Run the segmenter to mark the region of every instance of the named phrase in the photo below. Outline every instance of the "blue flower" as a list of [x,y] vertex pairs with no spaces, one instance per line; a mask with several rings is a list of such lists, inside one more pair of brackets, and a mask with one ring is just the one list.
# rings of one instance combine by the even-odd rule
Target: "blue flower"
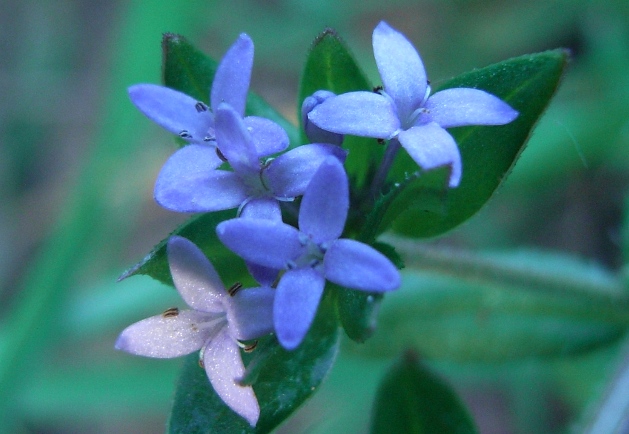
[[359,290],[382,292],[396,289],[400,283],[400,275],[395,266],[383,255],[368,245],[349,239],[340,239],[346,221],[349,205],[349,187],[347,177],[341,163],[335,158],[329,157],[322,163],[310,182],[303,196],[298,219],[299,229],[278,221],[258,219],[233,219],[220,223],[217,227],[218,238],[229,248],[249,262],[274,269],[286,269],[278,284],[273,310],[273,321],[279,342],[287,349],[294,349],[301,343],[313,320],[327,280],[345,287]]
[[223,157],[232,167],[233,171],[218,169],[224,160],[216,159],[214,150],[202,145],[188,145],[176,152],[165,164],[158,176],[155,188],[155,198],[158,203],[168,209],[180,212],[209,212],[239,207],[239,215],[244,217],[267,218],[281,220],[281,212],[278,201],[290,201],[303,194],[314,173],[326,157],[333,156],[344,162],[346,152],[339,147],[327,144],[313,144],[300,146],[269,161],[261,162],[252,135],[239,115],[230,105],[223,103],[215,110],[215,120],[217,145]]
[[416,163],[426,170],[442,166],[451,166],[449,184],[452,188],[459,184],[461,176],[461,158],[455,141],[445,128],[469,125],[500,125],[512,122],[519,113],[497,97],[481,90],[469,88],[446,89],[430,96],[430,88],[421,58],[410,42],[400,33],[384,22],[380,22],[373,32],[373,43],[374,55],[383,85],[382,92],[351,92],[328,99],[313,109],[308,116],[311,122],[325,130],[340,134],[348,134],[392,140],[391,145],[401,144]]
[[121,333],[116,342],[116,348],[133,354],[157,358],[170,358],[182,356],[200,350],[200,360],[215,391],[228,406],[255,427],[259,417],[260,409],[252,387],[238,384],[239,379],[243,377],[245,370],[241,357],[239,340],[250,340],[272,333],[272,306],[275,291],[269,287],[242,289],[232,295],[227,292],[211,263],[193,243],[182,237],[171,237],[167,246],[169,265],[175,286],[186,303],[192,309],[187,310],[169,309],[162,314],[147,318],[128,327]]
[[[169,88],[152,84],[139,84],[130,87],[128,91],[132,102],[149,118],[170,132],[176,134],[189,143],[215,145],[215,111],[221,103],[228,103],[242,118],[244,115],[247,95],[253,66],[254,46],[252,40],[245,34],[241,34],[222,59],[217,69],[209,96],[210,106],[183,93]],[[288,145],[288,138],[284,130],[277,124],[267,119],[253,116],[244,117],[245,126],[250,129],[259,156],[267,156],[284,150]],[[214,160],[220,161],[218,156],[213,156]]]

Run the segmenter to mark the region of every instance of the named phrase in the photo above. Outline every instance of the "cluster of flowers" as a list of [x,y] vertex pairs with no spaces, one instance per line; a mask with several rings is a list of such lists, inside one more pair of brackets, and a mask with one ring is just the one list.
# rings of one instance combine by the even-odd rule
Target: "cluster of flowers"
[[[215,75],[208,105],[178,91],[151,84],[134,85],[128,90],[132,101],[147,117],[189,143],[168,159],[156,180],[155,199],[162,207],[179,212],[209,212],[237,208],[239,217],[221,222],[216,228],[219,239],[230,249],[243,258],[260,287],[243,289],[236,285],[226,290],[212,264],[191,241],[175,236],[168,241],[167,254],[174,284],[190,310],[171,309],[127,327],[116,341],[116,348],[138,355],[161,358],[178,357],[200,350],[200,360],[214,389],[229,407],[255,427],[261,412],[252,387],[238,384],[246,371],[240,355],[245,342],[274,332],[280,344],[290,351],[300,345],[312,323],[327,280],[350,289],[380,292],[395,290],[401,282],[398,270],[387,258],[369,245],[342,237],[350,205],[348,179],[343,166],[347,152],[340,147],[345,133],[387,140],[391,156],[401,145],[424,170],[445,166],[451,167],[449,186],[456,187],[461,179],[461,161],[456,143],[444,128],[472,124],[496,125],[511,122],[518,113],[494,96],[476,89],[449,89],[431,96],[423,64],[409,40],[382,21],[373,33],[374,53],[383,84],[378,92],[353,92],[337,96],[323,89],[305,100],[302,107],[303,123],[310,143],[282,153],[289,145],[286,131],[268,119],[244,115],[253,61],[254,43],[243,33],[223,57]],[[283,222],[280,203],[301,197],[297,228]]]

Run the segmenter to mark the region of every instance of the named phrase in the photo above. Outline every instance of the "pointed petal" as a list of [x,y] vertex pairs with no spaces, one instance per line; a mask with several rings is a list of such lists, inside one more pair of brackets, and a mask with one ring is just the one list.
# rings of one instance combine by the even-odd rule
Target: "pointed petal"
[[258,176],[260,169],[260,164],[254,144],[248,131],[242,119],[232,107],[227,104],[220,104],[215,113],[216,123],[216,134],[217,146],[234,170],[240,174],[246,176]]
[[425,108],[429,111],[420,117],[421,122],[435,122],[445,128],[470,125],[502,125],[511,122],[518,116],[518,112],[496,96],[477,89],[467,88],[455,88],[441,91],[431,96],[425,104]]
[[266,157],[284,150],[289,146],[289,139],[287,134],[283,128],[278,124],[268,119],[255,116],[249,116],[244,118],[244,122],[248,131],[250,132],[252,140],[256,149],[256,153],[259,158]]
[[[139,84],[130,87],[128,91],[131,101],[150,119],[173,134],[180,135],[187,141],[193,143],[203,143],[205,138],[208,134],[209,129],[213,126],[213,115],[208,109],[200,111],[195,108],[198,101],[189,96],[175,90],[166,87],[150,84]],[[185,138],[183,133],[188,133]]]
[[263,219],[238,218],[221,222],[216,229],[219,239],[230,249],[247,261],[275,269],[284,269],[289,261],[293,260],[300,256],[304,248],[299,241],[299,233],[294,227],[280,222]]
[[220,398],[235,412],[247,420],[252,427],[256,425],[260,412],[260,408],[253,390],[251,386],[241,386],[236,381],[244,376],[245,370],[238,345],[224,327],[206,346],[203,353],[203,363],[208,377],[214,389]]
[[249,340],[258,338],[273,332],[273,302],[276,291],[267,285],[266,287],[260,287],[241,289],[232,297],[227,298],[227,315],[230,331],[233,337],[240,340]]
[[168,241],[167,248],[168,262],[173,281],[178,291],[186,303],[196,310],[208,312],[224,312],[223,297],[227,296],[224,286],[218,274],[209,260],[197,246],[187,239],[179,236],[173,236]]
[[252,218],[282,221],[281,209],[277,200],[272,197],[258,197],[252,198],[242,207],[239,217],[243,218]]
[[341,239],[334,242],[329,248],[324,257],[324,263],[325,275],[327,279],[344,287],[361,290],[382,292],[397,289],[401,282],[399,272],[390,260],[372,247],[354,240],[346,239]]
[[347,176],[341,163],[335,157],[328,157],[320,166],[310,182],[303,196],[298,219],[300,231],[311,236],[315,243],[325,242],[337,239],[342,234],[347,216],[349,205],[349,188]]
[[309,120],[322,129],[336,133],[387,139],[393,135],[400,127],[397,111],[391,100],[385,96],[370,92],[361,91],[342,94],[328,99],[310,112],[308,116]]
[[237,113],[242,117],[244,113],[247,95],[249,87],[254,54],[254,46],[252,40],[243,32],[228,50],[222,59],[217,69],[212,86],[210,98],[212,109],[215,111],[221,103],[225,102],[232,106]]
[[278,199],[288,199],[303,195],[314,174],[325,159],[330,156],[334,156],[342,163],[344,162],[348,152],[336,145],[322,144],[311,144],[300,146],[289,151],[272,160],[268,167],[263,172],[264,182]]
[[275,329],[279,341],[283,347],[289,350],[295,349],[302,341],[310,327],[315,316],[317,309],[325,284],[325,279],[320,273],[309,267],[290,270],[284,274],[277,288],[276,293],[273,313]]
[[192,310],[182,310],[175,316],[156,315],[133,324],[125,329],[119,336],[114,347],[132,354],[156,358],[172,358],[189,354],[200,349],[208,338],[210,330],[197,327],[197,325],[211,318],[211,314],[203,313]]
[[334,93],[326,90],[319,90],[304,99],[301,109],[301,118],[304,131],[308,139],[312,143],[327,143],[341,146],[343,139],[343,135],[327,131],[320,128],[309,120],[308,115],[314,108],[330,98],[336,96]]
[[383,82],[384,90],[395,102],[401,119],[407,119],[415,109],[419,108],[426,94],[427,82],[425,70],[419,54],[405,36],[384,22],[380,22],[373,32],[373,44],[374,54],[378,69]]
[[213,169],[223,162],[216,156],[214,148],[198,145],[189,145],[182,148],[172,155],[162,168],[157,178],[154,193],[156,201],[165,208],[178,212],[210,212],[238,207],[247,197],[246,189],[238,175],[233,172]]
[[414,127],[400,133],[398,139],[414,161],[424,170],[428,170],[443,166],[451,166],[451,171],[449,182],[449,187],[456,187],[460,181],[462,169],[461,157],[456,143],[450,134],[434,122],[428,124]]

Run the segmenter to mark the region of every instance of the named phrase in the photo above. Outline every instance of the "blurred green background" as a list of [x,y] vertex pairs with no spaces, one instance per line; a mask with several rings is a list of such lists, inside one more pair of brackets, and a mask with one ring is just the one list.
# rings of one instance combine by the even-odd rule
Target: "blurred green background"
[[[0,429],[12,433],[148,433],[163,432],[180,361],[140,359],[112,350],[115,337],[126,325],[179,303],[174,291],[142,276],[115,284],[116,277],[141,258],[187,216],[166,212],[152,202],[152,185],[159,168],[176,147],[171,136],[146,120],[129,102],[125,89],[134,82],[160,82],[160,41],[162,32],[180,32],[217,60],[241,31],[249,34],[257,45],[252,88],[294,121],[299,77],[311,40],[327,26],[337,29],[376,85],[377,75],[371,52],[371,31],[382,18],[407,35],[420,52],[432,83],[514,56],[559,47],[570,48],[574,58],[560,90],[509,179],[480,215],[449,235],[445,242],[470,249],[536,247],[572,252],[620,271],[623,263],[623,207],[629,181],[629,3],[624,0],[504,1],[437,0],[429,1],[382,1],[280,0],[189,1],[157,0],[127,1],[0,1],[1,92],[0,117],[0,389]],[[429,362],[460,391],[483,433],[536,433],[569,432],[601,392],[619,357],[617,345],[569,360],[527,361],[496,366],[465,366],[446,361]],[[366,432],[376,382],[392,360],[362,357],[349,349],[344,351],[323,389],[278,432]]]

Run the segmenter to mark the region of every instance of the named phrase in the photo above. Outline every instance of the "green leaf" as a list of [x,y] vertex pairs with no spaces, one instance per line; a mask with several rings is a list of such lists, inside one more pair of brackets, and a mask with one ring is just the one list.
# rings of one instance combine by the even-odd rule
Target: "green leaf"
[[469,414],[454,391],[440,378],[419,363],[418,356],[412,352],[407,352],[402,359],[392,367],[379,386],[372,418],[371,434],[430,434],[434,433],[447,434],[465,434],[478,432]]
[[[440,86],[438,90],[460,87],[468,87],[482,89],[501,98],[520,112],[515,122],[502,126],[475,126],[449,129],[458,143],[463,163],[463,175],[460,185],[456,188],[448,190],[443,201],[446,212],[427,212],[434,204],[434,183],[425,184],[426,193],[422,192],[422,178],[407,188],[412,188],[413,194],[407,195],[397,203],[392,227],[394,231],[411,237],[433,237],[449,231],[474,215],[489,199],[511,170],[538,120],[548,105],[557,88],[568,61],[568,52],[564,50],[554,50],[515,58],[461,75]],[[403,183],[407,174],[417,171],[417,166],[405,151],[397,153],[388,181]],[[380,232],[387,228],[381,227]]]
[[407,266],[401,289],[389,294],[380,311],[378,331],[359,351],[379,357],[397,354],[409,346],[417,348],[424,357],[460,361],[501,362],[526,358],[566,356],[586,352],[614,342],[625,333],[629,325],[629,296],[615,277],[599,267],[568,256],[528,251],[506,254],[469,255],[434,248],[408,249],[398,243],[396,247],[405,257]]
[[[162,69],[162,76],[164,84],[169,87],[180,91],[208,104],[211,87],[218,64],[195,47],[181,35],[166,32],[162,41],[163,62]],[[283,127],[289,136],[290,142],[294,144],[298,143],[299,137],[297,129],[280,114],[260,97],[252,92],[247,97],[246,114],[264,117],[274,121]]]
[[[361,291],[346,288],[331,284],[330,285],[336,291],[339,317],[342,325],[348,337],[357,342],[363,342],[371,336],[375,332],[377,323],[377,315],[384,296],[382,293]],[[399,269],[404,268],[404,263],[392,245],[380,242],[374,242],[370,245],[389,258],[394,265]]]
[[[223,245],[217,237],[215,228],[220,222],[236,216],[236,210],[227,210],[218,212],[202,214],[194,217],[169,235],[177,235],[187,238],[198,246],[210,260],[227,286],[238,281],[246,285],[254,283],[247,270],[243,260]],[[167,238],[163,240],[142,260],[124,273],[119,280],[138,274],[148,275],[168,285],[173,285],[168,264],[166,249]]]
[[[301,105],[304,99],[319,90],[328,90],[337,94],[360,90],[373,90],[371,86],[346,46],[333,29],[327,29],[315,39],[308,56],[302,76],[300,85],[298,107],[298,117],[301,123]],[[352,183],[356,190],[360,190],[383,156],[384,147],[378,144],[376,140],[346,135],[342,146],[349,151],[345,166]],[[303,131],[303,125],[300,124],[303,144],[308,142]]]
[[224,404],[211,387],[204,370],[198,366],[198,354],[188,355],[176,392],[174,405],[169,424],[170,434],[233,433],[267,433],[274,429],[303,403],[318,387],[333,365],[338,350],[339,340],[338,325],[331,298],[328,293],[321,302],[315,321],[302,344],[295,351],[287,351],[278,346],[258,372],[253,387],[261,409],[261,415],[256,428],[251,428],[248,423]]

